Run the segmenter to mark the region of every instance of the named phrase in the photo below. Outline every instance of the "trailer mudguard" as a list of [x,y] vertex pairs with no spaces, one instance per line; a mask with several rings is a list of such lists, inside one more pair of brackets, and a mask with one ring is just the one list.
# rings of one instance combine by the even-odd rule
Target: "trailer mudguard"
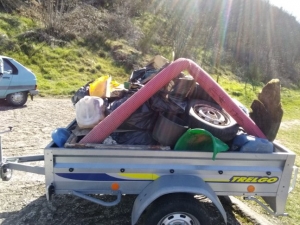
[[215,205],[218,208],[224,219],[225,223],[227,223],[227,218],[226,213],[222,205],[217,196],[210,186],[206,183],[199,177],[191,175],[166,175],[159,178],[151,183],[139,194],[134,203],[132,211],[131,220],[132,225],[135,225],[143,212],[153,201],[166,194],[175,193],[189,193],[197,195],[203,195],[210,199]]

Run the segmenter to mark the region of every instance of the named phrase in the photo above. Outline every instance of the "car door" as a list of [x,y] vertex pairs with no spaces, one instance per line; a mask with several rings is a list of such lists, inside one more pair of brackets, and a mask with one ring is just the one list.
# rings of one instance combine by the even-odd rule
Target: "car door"
[[6,96],[7,89],[8,89],[11,83],[13,77],[12,73],[13,69],[11,65],[9,64],[5,58],[0,57],[0,73],[3,73],[3,75],[0,75],[0,98],[5,98]]

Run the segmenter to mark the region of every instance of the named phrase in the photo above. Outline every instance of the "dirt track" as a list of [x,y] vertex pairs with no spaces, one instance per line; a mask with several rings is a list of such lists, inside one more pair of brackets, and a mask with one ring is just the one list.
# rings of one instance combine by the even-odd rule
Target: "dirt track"
[[[44,176],[22,172],[14,171],[12,179],[7,182],[0,181],[0,224],[6,225],[37,224],[57,225],[58,224],[77,224],[126,225],[130,224],[131,209],[136,196],[123,196],[121,202],[118,206],[107,208],[95,204],[78,198],[74,196],[65,196],[56,195],[51,203],[46,201],[44,186]],[[14,108],[9,106],[3,101],[0,102],[0,134],[2,138],[2,148],[5,156],[13,156],[43,154],[43,149],[51,140],[51,133],[55,128],[67,126],[75,117],[75,111],[70,99],[50,99],[36,98],[33,102],[29,100],[25,106],[21,108]],[[209,210],[214,224],[224,224],[220,215],[212,204],[205,202],[206,206]],[[242,224],[235,218],[230,206],[225,206],[228,218],[228,224]],[[10,125],[12,128],[11,132],[9,129]],[[42,162],[38,165],[43,166]]]

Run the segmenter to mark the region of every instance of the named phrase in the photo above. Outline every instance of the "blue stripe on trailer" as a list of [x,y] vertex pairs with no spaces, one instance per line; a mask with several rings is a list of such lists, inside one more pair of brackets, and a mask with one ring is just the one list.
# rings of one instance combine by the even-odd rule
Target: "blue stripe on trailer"
[[[65,178],[75,180],[95,181],[138,181],[135,179],[125,179],[114,177],[104,173],[56,173],[56,175]],[[145,181],[144,179],[143,181]]]

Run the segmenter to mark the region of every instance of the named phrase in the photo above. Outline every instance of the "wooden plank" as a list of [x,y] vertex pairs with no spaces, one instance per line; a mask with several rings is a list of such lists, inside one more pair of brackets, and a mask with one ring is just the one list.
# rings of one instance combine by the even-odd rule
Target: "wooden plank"
[[68,147],[69,145],[73,145],[77,143],[77,136],[72,133],[71,133],[70,137],[69,137],[64,146],[64,147]]
[[75,129],[72,130],[72,133],[76,136],[84,136],[89,133],[92,129],[93,128],[87,128],[83,129],[81,128],[77,125],[75,128]]
[[73,143],[66,143],[65,146],[67,148],[89,148],[110,150],[116,149],[121,150],[170,150],[172,149],[168,146],[154,145],[118,145],[120,144],[112,145],[97,144],[89,143],[85,144]]

